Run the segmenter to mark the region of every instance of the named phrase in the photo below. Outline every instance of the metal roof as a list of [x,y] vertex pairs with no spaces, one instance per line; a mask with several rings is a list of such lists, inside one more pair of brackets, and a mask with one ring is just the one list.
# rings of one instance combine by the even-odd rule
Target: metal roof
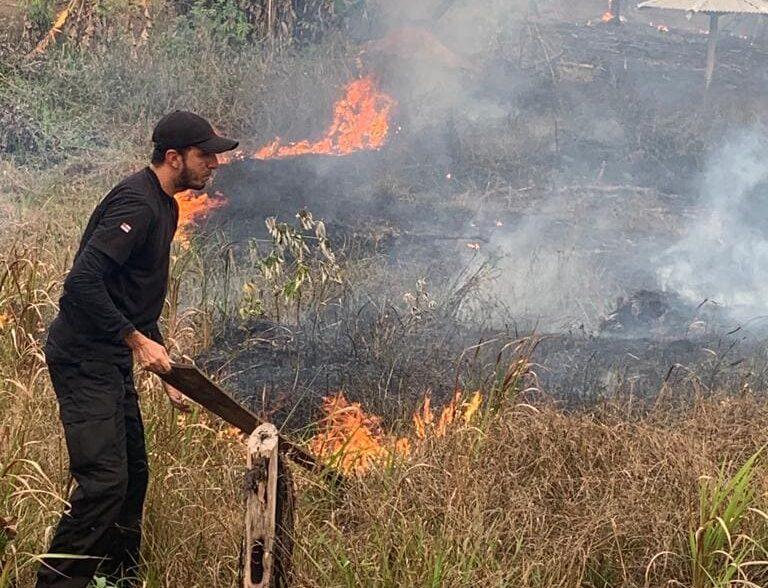
[[702,13],[737,14],[768,14],[768,0],[647,0],[639,4],[639,8],[652,8],[671,9]]

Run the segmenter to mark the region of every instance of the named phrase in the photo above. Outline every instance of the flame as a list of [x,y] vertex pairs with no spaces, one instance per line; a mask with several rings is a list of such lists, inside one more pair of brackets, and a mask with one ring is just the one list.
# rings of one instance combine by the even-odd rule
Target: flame
[[315,142],[304,140],[294,143],[282,144],[279,137],[253,154],[252,158],[259,159],[282,158],[308,154],[345,155],[361,150],[376,150],[381,148],[385,142],[389,131],[389,116],[396,103],[392,97],[379,90],[373,77],[369,76],[354,81],[347,85],[344,96],[334,105],[334,119],[323,138]]
[[475,391],[470,400],[463,404],[461,418],[465,425],[469,424],[477,413],[482,403],[483,396],[479,391]]
[[604,13],[601,18],[601,21],[606,23],[611,22],[615,19],[615,15],[609,10]]
[[[310,440],[310,450],[321,459],[348,474],[362,475],[378,464],[382,464],[394,457],[407,457],[411,454],[412,442],[406,437],[396,437],[385,434],[379,417],[365,412],[360,403],[350,403],[342,393],[323,398],[322,410],[324,415],[320,422],[319,432]],[[470,424],[482,404],[482,394],[477,390],[467,399],[461,390],[457,390],[449,403],[441,409],[438,417],[431,405],[431,396],[427,394],[412,418],[416,440],[423,441],[429,438],[444,437],[452,427]]]
[[239,149],[234,151],[217,154],[217,160],[219,165],[226,165],[231,163],[234,161],[240,161],[246,158],[245,152],[241,149]]
[[311,451],[320,458],[335,465],[345,473],[363,474],[373,466],[384,461],[392,455],[408,455],[411,446],[406,438],[395,439],[384,434],[379,417],[366,413],[359,403],[348,401],[342,392],[335,395],[324,397],[322,409],[325,415],[320,421],[320,432],[312,438],[310,445]]
[[[279,137],[250,155],[241,150],[218,155],[218,164],[223,165],[248,158],[261,159],[284,158],[307,154],[323,154],[341,156],[362,150],[377,150],[383,146],[389,133],[389,117],[396,104],[394,99],[379,89],[373,75],[352,81],[346,87],[344,96],[334,104],[334,120],[321,140],[314,142],[304,140],[294,143],[282,144]],[[175,195],[179,208],[179,227],[176,238],[183,245],[188,245],[192,226],[204,218],[213,210],[226,205],[227,199],[217,192],[212,198],[205,193],[198,194],[190,189]]]
[[191,227],[208,216],[210,212],[227,204],[227,200],[221,193],[216,192],[212,198],[206,193],[197,194],[196,192],[190,189],[178,193],[174,195],[179,207],[179,212],[178,227],[176,235],[176,239],[184,246],[188,246],[191,232]]
[[464,400],[464,394],[461,390],[457,390],[452,399],[440,412],[440,416],[436,419],[431,406],[430,396],[426,395],[420,408],[414,414],[412,418],[416,436],[421,441],[431,436],[438,437],[444,437],[452,425],[462,423],[467,426],[477,413],[482,403],[482,394],[478,391],[474,392],[468,400]]

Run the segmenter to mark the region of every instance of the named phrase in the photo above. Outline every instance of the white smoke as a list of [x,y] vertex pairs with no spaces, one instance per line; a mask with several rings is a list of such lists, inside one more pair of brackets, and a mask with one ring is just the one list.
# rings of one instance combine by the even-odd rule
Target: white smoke
[[700,191],[700,205],[682,240],[667,250],[661,258],[658,274],[662,287],[676,291],[694,303],[708,298],[724,305],[740,321],[768,311],[768,136],[758,132],[751,132],[736,139],[727,140],[707,164]]

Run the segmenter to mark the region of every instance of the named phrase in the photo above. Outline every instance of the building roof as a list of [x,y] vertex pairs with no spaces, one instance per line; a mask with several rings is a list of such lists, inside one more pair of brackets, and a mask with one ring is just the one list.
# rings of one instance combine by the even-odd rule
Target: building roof
[[715,14],[768,14],[768,0],[647,0],[639,4],[639,8],[656,8],[682,10],[692,12]]

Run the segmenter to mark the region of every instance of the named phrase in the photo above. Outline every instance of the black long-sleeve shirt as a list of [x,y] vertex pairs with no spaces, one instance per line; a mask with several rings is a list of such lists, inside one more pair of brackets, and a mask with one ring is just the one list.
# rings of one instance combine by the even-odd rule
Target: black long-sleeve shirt
[[110,335],[116,340],[121,340],[135,329],[134,325],[119,311],[109,294],[104,280],[119,269],[118,264],[109,257],[88,243],[76,260],[65,281],[64,288],[68,294],[72,305],[83,310],[90,320],[94,330]]
[[117,185],[97,207],[89,220],[71,270],[64,284],[59,314],[51,325],[45,351],[47,361],[55,363],[78,363],[85,360],[98,360],[129,364],[132,354],[122,338],[134,329],[163,344],[157,324],[166,295],[171,244],[178,220],[178,208],[174,199],[163,191],[153,170],[146,168]]

